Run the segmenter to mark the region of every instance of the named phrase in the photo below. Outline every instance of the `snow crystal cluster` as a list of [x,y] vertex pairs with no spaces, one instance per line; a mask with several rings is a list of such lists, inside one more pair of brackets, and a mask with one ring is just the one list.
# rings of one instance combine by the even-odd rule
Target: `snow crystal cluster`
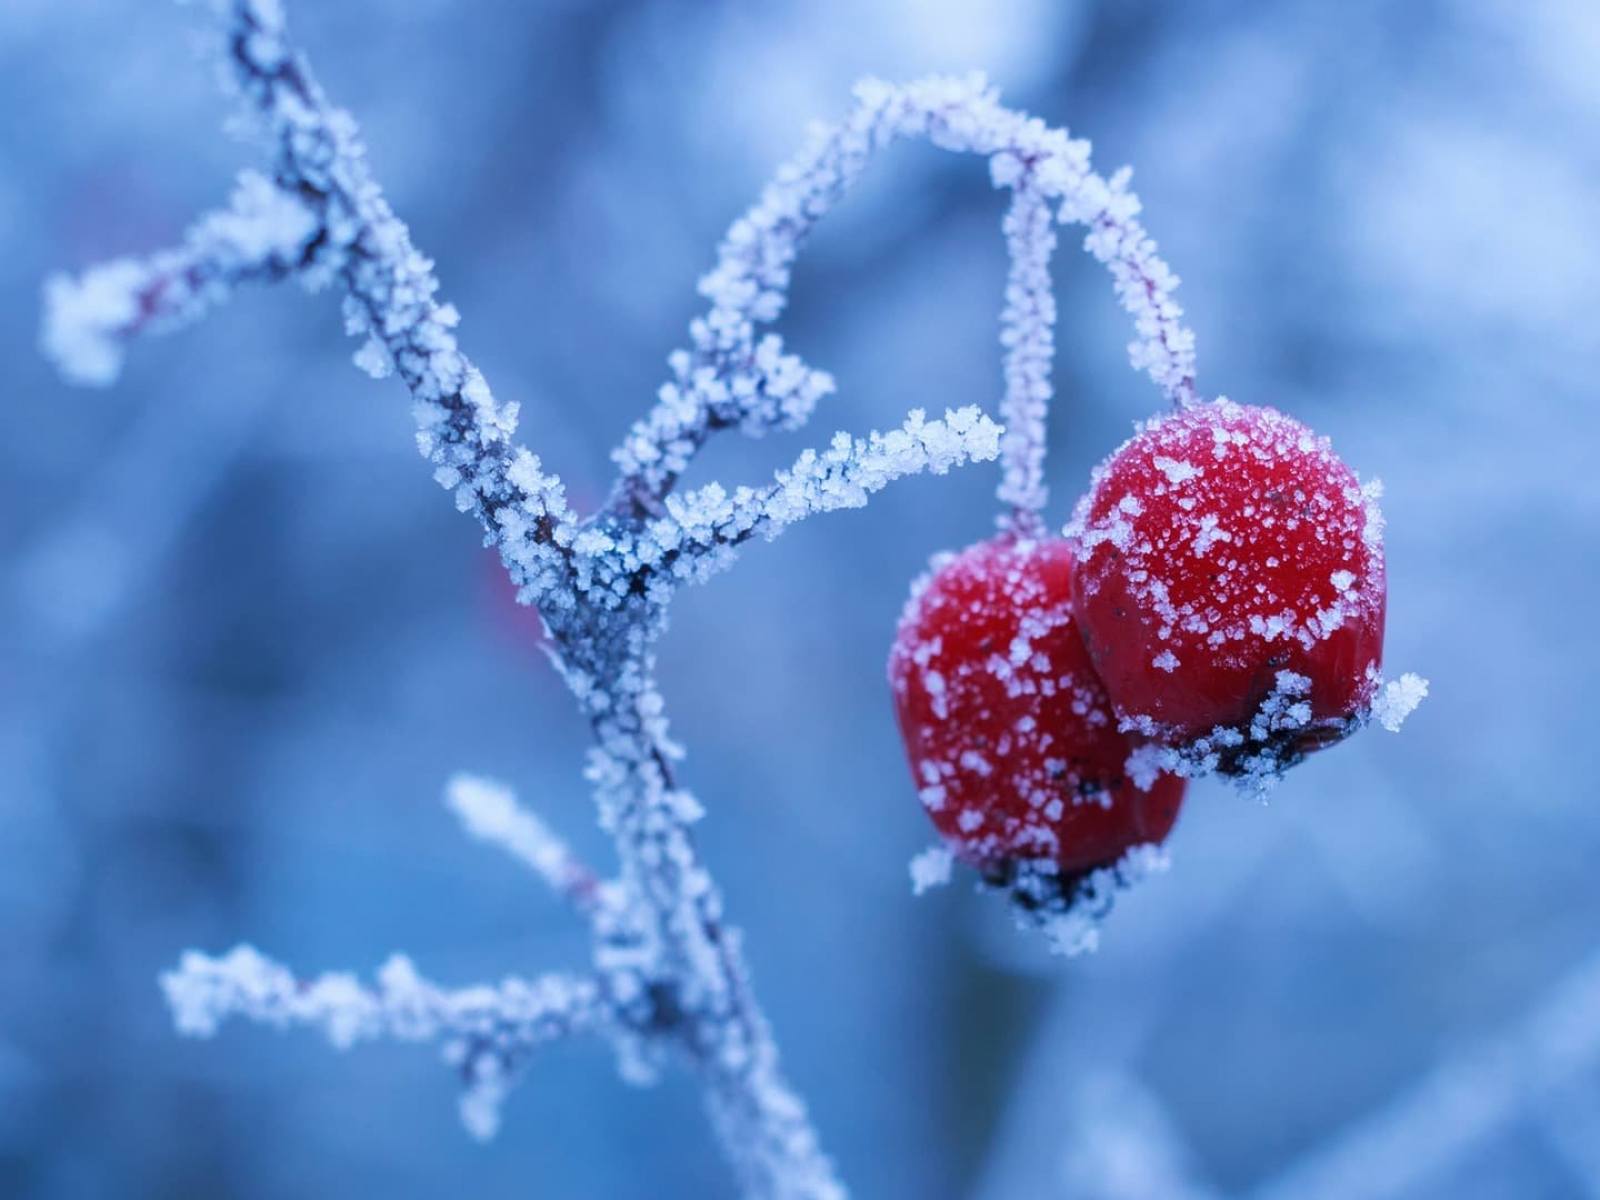
[[952,851],[944,845],[934,845],[915,855],[909,865],[914,894],[919,895],[934,888],[944,886],[950,882],[955,861]]
[[[1309,701],[1310,679],[1291,671],[1280,671],[1245,730],[1220,725],[1207,734],[1179,746],[1153,741],[1142,744],[1128,757],[1128,775],[1137,787],[1148,788],[1164,773],[1193,779],[1218,772],[1225,765],[1230,780],[1242,793],[1266,801],[1281,780],[1286,766],[1281,747],[1285,738],[1314,727]],[[1396,732],[1428,694],[1428,682],[1411,671],[1385,683],[1375,667],[1369,669],[1369,682],[1374,691],[1374,699],[1342,725],[1341,738],[1373,722],[1390,732]],[[1159,731],[1138,722],[1123,722],[1124,727],[1154,736]]]
[[1130,847],[1115,863],[1093,870],[1064,887],[1055,864],[1046,858],[1018,863],[1013,874],[1004,883],[1015,899],[1013,913],[1019,929],[1037,928],[1045,935],[1052,952],[1070,956],[1098,949],[1101,921],[1111,909],[1118,891],[1134,886],[1153,875],[1168,871],[1170,864],[1166,851],[1156,844],[1143,844]]
[[142,261],[123,258],[99,267],[77,280],[57,275],[46,283],[46,323],[42,338],[43,347],[67,378],[79,384],[108,385],[120,372],[125,344],[140,333],[174,329],[200,318],[242,282],[279,280],[298,273],[308,281],[318,278],[309,271],[321,223],[300,197],[254,171],[244,171],[228,207],[204,215],[188,232],[182,246]]
[[566,845],[534,813],[518,805],[511,790],[498,782],[460,773],[447,783],[445,800],[469,834],[488,843],[500,845],[542,879],[553,892],[585,911],[597,905],[601,883],[570,851]]
[[1398,732],[1404,722],[1427,695],[1429,690],[1427,681],[1414,673],[1406,672],[1397,679],[1387,682],[1379,692],[1371,708],[1370,716],[1389,732]]

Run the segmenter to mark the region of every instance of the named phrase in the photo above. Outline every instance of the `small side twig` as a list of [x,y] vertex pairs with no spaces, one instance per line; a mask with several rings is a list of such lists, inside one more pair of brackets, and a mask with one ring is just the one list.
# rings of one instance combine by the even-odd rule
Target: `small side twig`
[[329,973],[307,981],[250,947],[241,945],[218,958],[187,951],[176,969],[163,974],[160,981],[180,1033],[209,1039],[225,1020],[238,1016],[281,1029],[298,1026],[320,1029],[339,1050],[383,1037],[408,1042],[440,1042],[446,1059],[461,1070],[466,1085],[460,1108],[468,1129],[482,1139],[494,1134],[499,1104],[515,1071],[537,1048],[560,1039],[608,1030],[614,1012],[597,980],[552,973],[530,981],[510,976],[497,985],[447,990],[421,977],[407,957],[395,954],[377,972],[377,989],[366,988],[350,973]]
[[469,834],[481,840],[500,846],[542,878],[552,891],[585,916],[592,916],[600,896],[601,882],[536,815],[518,804],[512,790],[491,780],[462,773],[453,776],[446,786],[446,802]]

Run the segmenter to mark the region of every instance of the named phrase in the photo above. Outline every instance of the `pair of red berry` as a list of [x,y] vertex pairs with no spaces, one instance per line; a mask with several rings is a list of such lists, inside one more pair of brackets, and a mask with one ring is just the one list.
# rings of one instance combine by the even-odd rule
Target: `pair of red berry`
[[[1062,539],[1003,535],[935,563],[906,606],[888,664],[896,711],[922,802],[951,851],[1034,906],[1042,898],[1069,902],[1080,881],[1139,845],[1163,842],[1174,824],[1190,773],[1272,776],[1361,724],[1378,688],[1385,606],[1385,570],[1375,489],[1365,489],[1322,437],[1272,409],[1215,401],[1151,421],[1098,468]],[[1040,876],[1056,881],[1041,894]]]

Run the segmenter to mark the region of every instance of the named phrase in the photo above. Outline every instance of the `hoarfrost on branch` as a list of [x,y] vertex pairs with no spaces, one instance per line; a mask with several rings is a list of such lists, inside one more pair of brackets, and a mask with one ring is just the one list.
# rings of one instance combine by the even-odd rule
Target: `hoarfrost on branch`
[[[1059,221],[1086,226],[1085,248],[1107,267],[1136,331],[1130,357],[1176,405],[1195,403],[1194,342],[1172,293],[1177,283],[1141,226],[1126,170],[1105,180],[1090,169],[1088,144],[1003,106],[981,77],[926,79],[903,87],[866,80],[842,123],[821,128],[728,232],[700,289],[710,308],[693,323],[654,404],[612,454],[619,474],[607,504],[585,517],[568,507],[560,480],[513,440],[518,407],[499,401],[457,342],[458,312],[437,300],[438,279],[375,183],[352,116],[329,103],[291,41],[277,0],[212,0],[224,77],[250,130],[270,149],[270,173],[245,172],[227,206],[196,221],[179,248],[48,281],[42,346],[69,380],[110,384],[132,339],[189,325],[246,283],[286,280],[342,291],[347,332],[362,340],[354,362],[377,379],[396,373],[411,392],[418,447],[460,510],[475,517],[520,591],[547,622],[559,667],[595,733],[587,775],[617,854],[616,876],[604,879],[573,858],[563,842],[498,784],[457,775],[447,800],[471,835],[499,844],[573,905],[594,933],[590,970],[453,990],[426,982],[404,957],[389,960],[373,989],[344,974],[306,981],[247,947],[214,959],[192,951],[162,981],[180,1031],[208,1037],[226,1017],[321,1028],[338,1047],[377,1037],[441,1041],[464,1079],[463,1118],[479,1137],[493,1133],[505,1092],[539,1044],[584,1032],[609,1039],[627,1078],[648,1082],[670,1054],[699,1071],[714,1128],[745,1192],[765,1197],[839,1197],[845,1193],[798,1096],[781,1075],[776,1045],[750,984],[739,942],[691,835],[702,806],[676,780],[678,758],[654,678],[655,646],[675,589],[730,564],[740,544],[818,513],[863,505],[872,493],[903,476],[1001,457],[1004,524],[1030,532],[1045,501],[1042,465],[1055,310],[1048,271]],[[899,429],[862,437],[840,434],[762,487],[674,489],[696,452],[719,430],[754,435],[802,426],[835,385],[763,329],[783,313],[793,264],[810,229],[845,195],[878,149],[905,137],[987,157],[992,183],[1013,193],[1003,229],[1011,264],[1000,328],[1005,355],[1001,426],[973,405],[931,419],[916,409]],[[948,872],[947,860],[924,856],[917,881],[926,887]]]

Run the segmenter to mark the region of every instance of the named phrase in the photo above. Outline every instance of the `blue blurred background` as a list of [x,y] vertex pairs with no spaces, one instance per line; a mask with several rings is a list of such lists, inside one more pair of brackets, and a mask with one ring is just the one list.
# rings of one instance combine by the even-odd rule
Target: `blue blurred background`
[[[682,600],[663,650],[664,687],[708,818],[701,829],[794,1078],[859,1197],[1600,1197],[1600,809],[1594,795],[1600,488],[1593,304],[1600,282],[1600,10],[1588,1],[1197,0],[782,0],[757,6],[665,0],[343,0],[290,11],[327,88],[362,121],[376,171],[463,314],[463,341],[503,397],[523,401],[523,437],[591,503],[608,485],[607,452],[664,377],[718,236],[816,119],[842,115],[855,77],[985,68],[1013,102],[1092,139],[1102,171],[1127,161],[1199,337],[1202,389],[1286,408],[1389,486],[1389,667],[1430,676],[1434,693],[1398,738],[1374,730],[1297,770],[1266,809],[1203,782],[1172,837],[1173,871],[1119,903],[1097,956],[1053,962],[968,882],[913,902],[905,862],[929,841],[893,728],[882,664],[906,586],[931,551],[968,544],[991,529],[993,468],[897,485],[866,510],[812,521]],[[0,9],[0,712],[0,1195],[7,1197],[728,1197],[690,1078],[632,1091],[597,1044],[553,1048],[511,1099],[500,1140],[480,1149],[456,1123],[453,1079],[429,1049],[380,1045],[337,1056],[316,1038],[231,1025],[210,1045],[173,1036],[154,980],[185,949],[250,941],[302,970],[371,969],[396,949],[448,984],[582,964],[586,949],[568,916],[508,859],[459,835],[438,797],[457,768],[504,778],[597,861],[607,860],[580,777],[585,731],[494,566],[414,453],[405,394],[351,368],[335,299],[288,288],[247,294],[199,328],[137,347],[122,384],[106,395],[66,389],[35,352],[42,276],[170,243],[253,156],[225,136],[209,69],[190,54],[192,12],[125,0],[8,0]],[[715,445],[693,477],[749,482],[834,431],[896,424],[906,409],[996,400],[1002,208],[979,163],[909,146],[890,152],[802,258],[786,332],[842,389],[803,435]],[[1062,313],[1050,476],[1061,521],[1089,470],[1158,399],[1126,365],[1127,322],[1071,234],[1057,263]]]

